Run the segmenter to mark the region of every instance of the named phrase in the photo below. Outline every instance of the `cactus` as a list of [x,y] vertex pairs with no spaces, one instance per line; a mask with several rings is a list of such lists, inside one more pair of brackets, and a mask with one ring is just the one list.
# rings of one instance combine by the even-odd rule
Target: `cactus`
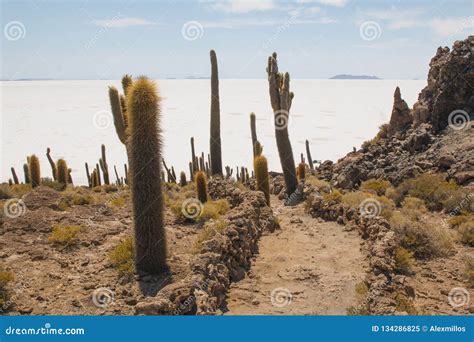
[[68,168],[68,183],[72,185],[73,184],[72,173],[72,169],[70,168]]
[[91,176],[91,187],[94,188],[98,186],[99,186],[99,180],[98,176],[97,169],[94,169]]
[[173,175],[172,171],[168,168],[164,159],[165,158],[162,158],[162,162],[167,174],[168,180],[169,183],[173,182],[176,183],[176,177],[174,176]]
[[86,161],[85,165],[86,173],[88,182],[88,186],[91,187],[92,187],[92,182],[91,175],[90,175],[88,163]]
[[135,263],[137,271],[149,274],[159,274],[168,270],[166,262],[166,239],[164,225],[163,198],[161,184],[161,150],[162,142],[160,134],[161,130],[161,118],[160,97],[157,92],[157,88],[154,82],[142,76],[134,82],[128,92],[127,101],[129,138],[129,159],[131,188],[135,229]]
[[305,160],[304,155],[302,152],[300,155],[300,162],[304,164],[305,164]]
[[221,148],[220,125],[220,114],[219,91],[219,85],[218,72],[217,59],[215,51],[211,49],[210,53],[211,67],[211,108],[210,131],[210,135],[211,175],[222,175],[222,159]]
[[23,166],[24,176],[25,180],[25,184],[29,184],[31,183],[30,179],[30,175],[29,168],[27,163],[26,162]]
[[190,178],[191,181],[194,181],[193,163],[191,162],[189,162],[189,166]]
[[57,180],[57,167],[50,154],[51,151],[49,147],[47,147],[47,150],[46,155],[52,170],[53,179],[56,180]]
[[36,155],[32,155],[30,158],[30,162],[29,167],[30,171],[30,175],[31,185],[33,189],[41,184],[41,176],[40,165],[38,157]]
[[103,174],[104,184],[108,185],[110,184],[110,180],[108,166],[106,158],[106,149],[104,144],[102,144],[101,147],[101,157],[99,160],[99,164]]
[[184,187],[185,186],[187,185],[187,181],[185,172],[181,171],[180,174],[180,186]]
[[63,189],[65,189],[68,183],[69,177],[68,167],[66,161],[63,159],[59,159],[57,162],[57,181],[63,185]]
[[176,183],[177,179],[175,171],[173,165],[171,168],[171,172],[173,179],[174,183]]
[[13,179],[14,184],[19,184],[19,180],[18,178],[15,170],[14,167],[11,167],[11,171]]
[[307,140],[305,141],[306,149],[307,158],[310,169],[311,170],[313,171],[314,169],[313,161],[312,158],[309,145],[309,141]]
[[116,178],[116,184],[120,186],[122,185],[120,178],[118,174],[117,167],[116,169],[116,165],[114,165],[114,170]]
[[195,175],[195,179],[197,195],[198,199],[201,203],[206,203],[208,198],[207,193],[207,189],[206,174],[202,171],[198,171]]
[[101,178],[100,168],[98,163],[96,163],[96,171],[98,179],[98,185],[100,186],[102,185]]
[[129,180],[128,176],[129,176],[127,165],[128,164],[124,164],[125,180],[125,184],[129,185],[127,184],[129,184]]
[[10,178],[8,181],[9,186],[12,186],[14,184],[12,179]]
[[253,155],[255,159],[256,153],[257,134],[256,132],[256,117],[254,113],[252,112],[250,115],[250,123],[251,133],[252,145]]
[[128,94],[128,90],[129,90],[131,85],[133,84],[133,80],[131,75],[126,74],[122,77],[122,81],[121,81],[123,89],[125,96],[125,98]]
[[264,193],[266,201],[268,206],[270,206],[270,190],[269,181],[268,166],[267,159],[263,155],[255,156],[254,163],[254,172],[256,180],[256,190]]
[[299,180],[304,180],[305,178],[306,171],[306,167],[304,163],[299,163],[297,173]]
[[196,160],[195,150],[194,143],[194,137],[191,137],[190,140],[191,145],[192,161],[193,172],[192,170],[193,174],[194,173],[198,170],[198,166]]
[[259,141],[257,140],[254,145],[254,157],[262,154],[263,150],[263,148]]
[[297,190],[297,180],[295,172],[295,164],[290,139],[289,140],[288,127],[289,113],[294,95],[289,89],[290,83],[290,77],[288,73],[282,74],[278,72],[277,58],[277,54],[273,53],[268,59],[267,73],[268,75],[269,89],[271,104],[274,113],[275,131],[276,140],[280,159],[281,166],[283,171],[287,195],[290,196]]
[[111,106],[111,110],[113,115],[115,129],[119,139],[123,144],[127,145],[127,139],[126,126],[119,94],[118,91],[115,87],[111,86],[109,89],[109,97]]

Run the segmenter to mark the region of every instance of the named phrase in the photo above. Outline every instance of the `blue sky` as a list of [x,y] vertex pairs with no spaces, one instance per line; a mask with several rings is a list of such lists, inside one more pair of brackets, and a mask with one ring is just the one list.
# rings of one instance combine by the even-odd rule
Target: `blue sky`
[[196,76],[205,77],[210,75],[209,49],[217,50],[221,78],[265,78],[266,57],[273,51],[278,51],[281,70],[288,70],[294,78],[327,78],[339,73],[375,75],[384,78],[426,79],[429,61],[438,46],[451,46],[454,41],[474,33],[474,1],[446,0],[417,1],[309,0],[280,1],[276,0],[244,1],[50,1],[46,0],[16,1],[1,0],[1,21],[3,32],[1,39],[1,79],[43,78],[66,79],[118,79],[122,74],[145,75],[155,78]]

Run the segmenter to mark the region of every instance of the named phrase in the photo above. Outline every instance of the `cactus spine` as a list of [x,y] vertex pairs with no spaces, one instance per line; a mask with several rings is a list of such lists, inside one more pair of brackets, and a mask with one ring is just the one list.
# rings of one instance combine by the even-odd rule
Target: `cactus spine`
[[57,167],[50,154],[51,151],[49,147],[47,149],[46,155],[52,170],[53,179],[56,180],[57,180]]
[[197,196],[200,202],[203,203],[207,202],[208,198],[207,193],[207,187],[206,174],[202,171],[198,171],[195,175],[195,180],[196,186]]
[[268,166],[267,159],[262,155],[255,157],[254,162],[254,172],[256,180],[256,190],[261,191],[264,193],[267,205],[270,206],[270,190],[269,181]]
[[155,83],[147,78],[141,77],[135,81],[128,91],[127,102],[129,146],[129,155],[132,199],[135,228],[135,263],[137,271],[149,274],[159,274],[167,270],[166,259],[166,239],[164,226],[163,203],[161,184],[161,150],[162,142],[160,134],[161,115],[160,100]]
[[215,51],[211,49],[210,53],[211,67],[211,108],[210,131],[210,137],[211,173],[213,175],[222,175],[222,159],[221,148],[220,125],[220,114],[219,91],[219,87],[218,70],[217,59]]
[[38,157],[36,155],[32,155],[30,158],[29,162],[30,176],[32,188],[34,188],[40,185],[41,183],[41,176],[40,165]]
[[63,159],[59,159],[57,162],[57,181],[63,185],[63,189],[65,189],[68,183],[69,174],[67,164],[65,160]]
[[288,127],[289,113],[294,95],[289,89],[290,83],[290,77],[288,73],[283,74],[278,72],[277,54],[273,53],[268,59],[267,73],[268,75],[269,89],[271,104],[274,113],[275,133],[281,166],[283,171],[286,188],[286,192],[288,196],[294,193],[297,188],[297,178],[295,172],[295,164],[290,139],[289,140]]
[[312,158],[309,145],[309,141],[307,139],[305,142],[306,147],[306,151],[308,163],[310,168],[310,170],[314,170],[314,167]]
[[30,178],[30,173],[29,168],[27,163],[26,162],[23,166],[24,176],[25,180],[25,184],[29,184],[31,183]]

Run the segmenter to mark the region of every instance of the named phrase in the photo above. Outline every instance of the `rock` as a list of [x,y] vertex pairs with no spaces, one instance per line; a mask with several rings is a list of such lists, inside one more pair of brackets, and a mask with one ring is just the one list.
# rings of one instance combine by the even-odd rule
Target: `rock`
[[388,128],[388,136],[390,137],[401,131],[409,128],[413,122],[413,118],[410,112],[410,110],[406,102],[402,99],[399,87],[397,87],[394,94],[394,102],[391,116]]
[[125,301],[126,304],[131,306],[135,306],[137,303],[137,302],[136,298],[130,297],[128,298],[126,298]]
[[452,155],[448,154],[443,154],[445,155],[441,155],[438,160],[438,165],[440,169],[446,170],[450,168],[456,161],[456,160]]
[[465,171],[456,173],[453,178],[454,178],[457,183],[462,185],[466,185],[470,182],[474,181],[474,170],[470,171]]

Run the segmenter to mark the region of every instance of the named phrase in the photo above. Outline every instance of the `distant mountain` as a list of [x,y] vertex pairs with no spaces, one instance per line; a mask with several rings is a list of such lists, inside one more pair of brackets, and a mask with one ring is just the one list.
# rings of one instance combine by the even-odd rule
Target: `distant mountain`
[[379,80],[380,78],[376,76],[360,75],[354,75],[340,74],[342,75],[337,75],[330,78],[331,79],[348,79],[369,80]]

